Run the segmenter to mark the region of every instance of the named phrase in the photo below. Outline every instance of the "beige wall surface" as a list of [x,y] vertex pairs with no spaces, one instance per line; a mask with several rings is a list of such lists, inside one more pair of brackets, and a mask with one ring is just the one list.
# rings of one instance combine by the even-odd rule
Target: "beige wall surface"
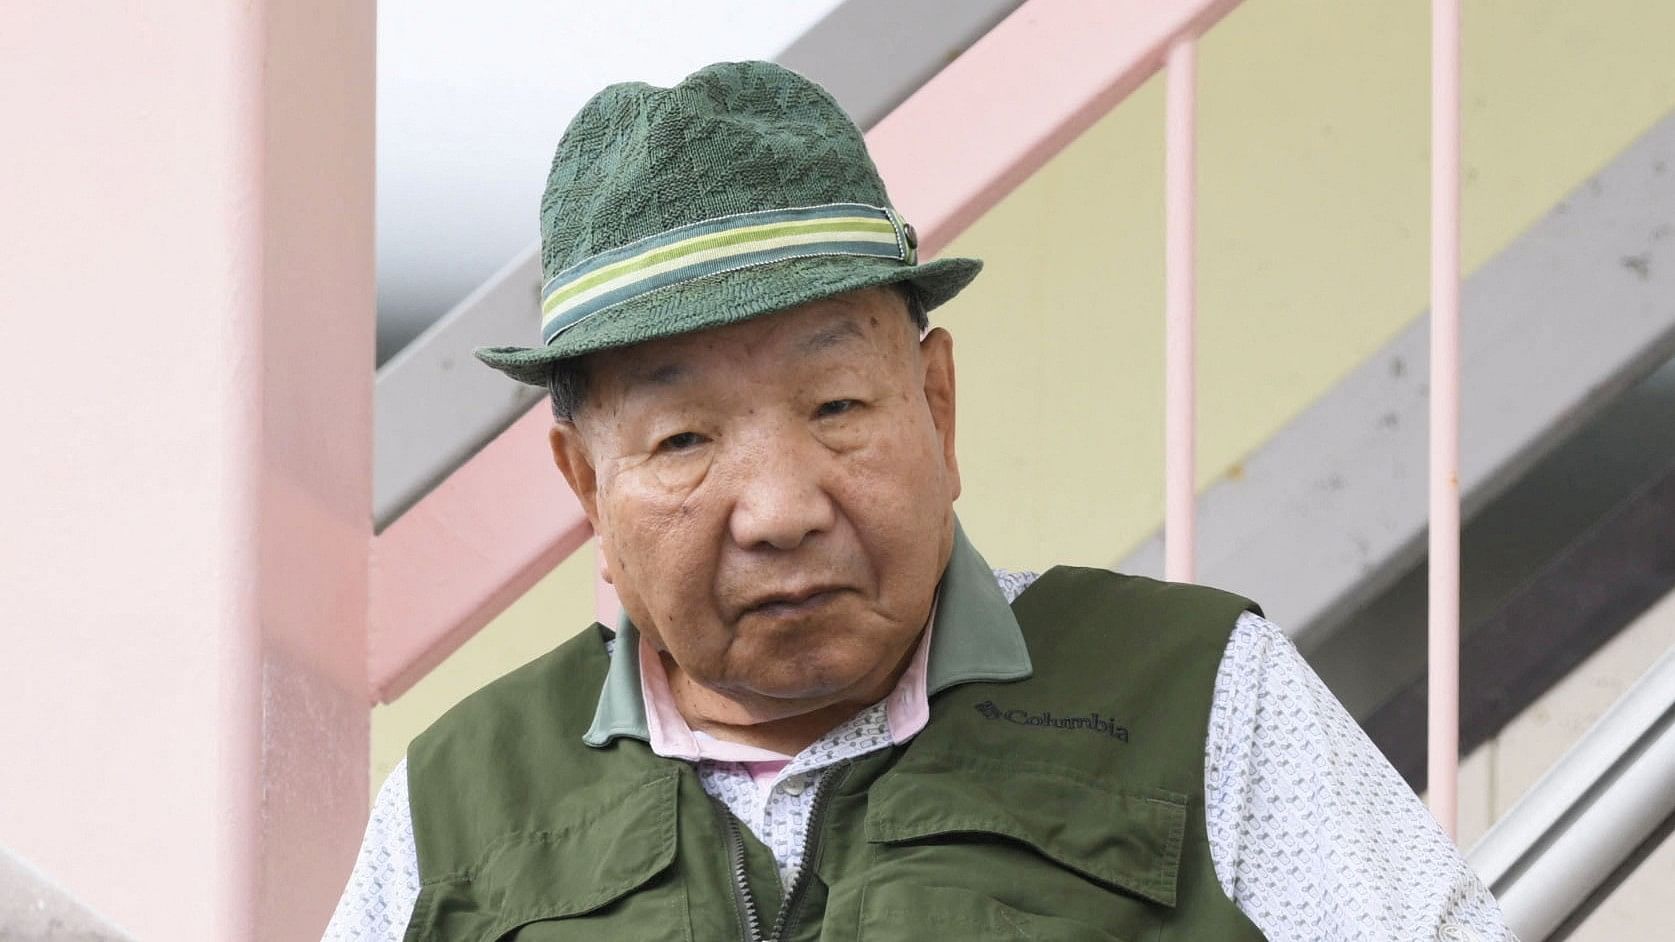
[[[1237,471],[1237,461],[1422,311],[1427,300],[1428,4],[1255,0],[1236,11],[1205,39],[1200,58],[1200,483]],[[968,292],[934,317],[955,334],[960,367],[960,450],[966,490],[958,509],[974,540],[994,565],[1036,569],[1060,562],[1107,565],[1158,525],[1161,515],[1162,416],[1161,95],[1155,80],[1112,113],[955,242],[947,252],[984,258],[989,266]],[[1675,34],[1675,5],[1621,0],[1466,0],[1464,43],[1464,261],[1468,271],[1486,260],[1675,105],[1675,79],[1665,38]],[[381,780],[415,733],[464,694],[567,637],[592,620],[591,552],[568,561],[399,702],[374,712],[374,781]]]

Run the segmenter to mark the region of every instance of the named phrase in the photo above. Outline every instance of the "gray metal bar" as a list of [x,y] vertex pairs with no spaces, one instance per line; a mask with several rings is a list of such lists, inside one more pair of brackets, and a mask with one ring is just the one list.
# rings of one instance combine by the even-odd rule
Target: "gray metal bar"
[[538,323],[540,270],[538,245],[529,248],[377,370],[374,409],[374,518],[381,530],[541,399],[540,391],[511,381],[477,362],[471,352],[478,346],[528,342]]
[[26,862],[0,847],[0,940],[58,940],[62,942],[123,942],[131,938]]
[[[378,369],[375,396],[374,459],[374,520],[381,530],[540,399],[539,391],[515,385],[475,361],[471,350],[480,345],[527,344],[537,331],[539,273],[538,247],[530,247]],[[779,55],[776,60],[824,84],[863,126],[870,126],[1014,8],[1022,0],[970,0],[955,4],[931,0],[850,0],[835,9]]]
[[775,61],[824,85],[862,128],[872,126],[1021,4],[1022,0],[962,0],[958,4],[939,0],[847,0],[777,55]]
[[[1634,879],[1638,882],[1637,872],[1640,866],[1649,862],[1654,869],[1658,867],[1663,843],[1675,830],[1675,815],[1671,815],[1620,862],[1612,873],[1549,934],[1547,942],[1559,942],[1571,938],[1572,933],[1588,924],[1594,912],[1610,898],[1622,884]],[[1655,869],[1647,877],[1655,879]]]
[[1469,852],[1470,863],[1498,898],[1512,928],[1524,942],[1542,942],[1567,923],[1582,905],[1675,813],[1675,650],[1665,654]]
[[[1665,118],[1469,279],[1464,286],[1462,458],[1464,509],[1468,518],[1612,398],[1675,354],[1675,120]],[[1200,497],[1199,580],[1257,598],[1308,652],[1341,625],[1344,616],[1389,586],[1422,557],[1426,522],[1427,317],[1422,317],[1247,458],[1238,477],[1219,481]],[[1156,534],[1115,565],[1119,571],[1161,573],[1161,537]]]

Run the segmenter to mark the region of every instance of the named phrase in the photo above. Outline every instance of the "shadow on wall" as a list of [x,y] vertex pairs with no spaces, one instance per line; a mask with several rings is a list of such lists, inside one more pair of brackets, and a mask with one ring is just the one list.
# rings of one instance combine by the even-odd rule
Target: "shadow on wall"
[[[1545,597],[1536,581],[1555,571],[1571,578],[1611,562],[1611,553],[1645,553],[1644,541],[1616,547],[1599,544],[1616,533],[1639,533],[1657,520],[1619,519],[1661,505],[1646,501],[1648,483],[1665,480],[1675,463],[1675,360],[1669,361],[1627,390],[1584,427],[1577,430],[1468,522],[1462,532],[1462,689],[1469,695],[1485,685],[1511,699],[1474,718],[1469,702],[1462,701],[1462,752],[1475,748],[1542,689],[1525,689],[1584,660],[1644,610],[1642,594],[1658,598],[1667,590],[1667,553],[1636,556],[1638,568],[1652,568],[1651,581],[1622,571],[1622,585],[1582,585],[1562,594],[1574,609],[1556,622],[1576,621],[1562,639],[1541,642],[1553,649],[1539,652],[1501,651],[1503,655],[1538,655],[1546,660],[1540,679],[1476,676],[1483,665],[1471,657],[1478,630],[1495,631],[1510,601]],[[1311,663],[1415,788],[1424,788],[1424,679],[1428,575],[1423,560],[1351,617],[1358,630],[1355,643],[1337,637],[1310,654]],[[1513,625],[1515,637],[1531,637],[1532,624]],[[1604,592],[1628,593],[1620,597],[1594,598]],[[1638,510],[1624,502],[1639,498]]]

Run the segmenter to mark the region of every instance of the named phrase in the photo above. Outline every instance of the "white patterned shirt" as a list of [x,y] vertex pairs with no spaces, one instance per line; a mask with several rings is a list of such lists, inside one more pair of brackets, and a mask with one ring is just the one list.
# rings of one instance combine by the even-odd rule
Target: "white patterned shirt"
[[[1216,674],[1204,760],[1207,833],[1213,867],[1224,894],[1273,942],[1456,942],[1516,942],[1492,897],[1416,796],[1273,622],[1247,611],[1236,622]],[[703,789],[724,803],[773,853],[787,887],[796,876],[818,778],[835,764],[894,744],[883,700],[813,742],[772,776],[756,776],[744,763],[697,761]],[[322,942],[395,942],[402,938],[421,887],[404,759],[388,776],[377,796],[353,872]],[[1036,574],[994,571],[1008,603],[1032,583]]]

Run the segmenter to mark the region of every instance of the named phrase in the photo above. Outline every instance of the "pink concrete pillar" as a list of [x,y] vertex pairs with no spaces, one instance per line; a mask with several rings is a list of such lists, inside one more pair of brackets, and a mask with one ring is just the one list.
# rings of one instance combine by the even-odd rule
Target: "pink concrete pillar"
[[373,321],[372,189],[374,4],[369,0],[161,0],[136,5],[65,0],[0,5],[0,120],[9,169],[0,178],[0,384],[0,486],[8,496],[0,560],[0,841],[140,939],[216,940],[317,938],[352,858],[368,792],[365,636]]

